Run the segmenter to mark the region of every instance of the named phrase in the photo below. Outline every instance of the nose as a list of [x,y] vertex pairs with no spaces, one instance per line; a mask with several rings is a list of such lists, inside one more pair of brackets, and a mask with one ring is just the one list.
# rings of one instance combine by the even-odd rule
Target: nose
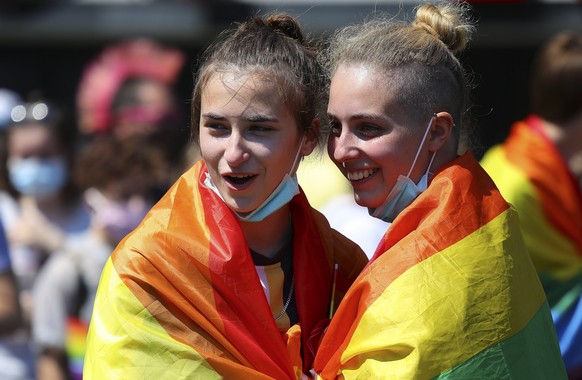
[[357,137],[352,133],[351,133],[344,128],[340,135],[330,136],[328,143],[328,151],[329,155],[333,160],[337,164],[342,164],[348,162],[357,158],[359,154],[359,151],[357,147]]
[[234,131],[229,137],[225,149],[224,157],[227,162],[230,166],[238,166],[240,165],[249,159],[250,155],[247,148],[247,143],[243,136],[239,132]]

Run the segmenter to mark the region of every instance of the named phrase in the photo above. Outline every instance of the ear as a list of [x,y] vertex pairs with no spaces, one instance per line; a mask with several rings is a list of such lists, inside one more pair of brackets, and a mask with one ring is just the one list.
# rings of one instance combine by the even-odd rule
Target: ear
[[428,141],[428,147],[430,152],[434,152],[438,151],[452,138],[453,130],[456,126],[454,124],[452,116],[447,112],[440,112],[436,114],[435,119],[432,126],[430,130]]
[[318,138],[320,127],[320,120],[316,118],[312,122],[310,129],[305,132],[305,137],[301,149],[301,156],[307,156],[313,152],[316,147],[318,143]]

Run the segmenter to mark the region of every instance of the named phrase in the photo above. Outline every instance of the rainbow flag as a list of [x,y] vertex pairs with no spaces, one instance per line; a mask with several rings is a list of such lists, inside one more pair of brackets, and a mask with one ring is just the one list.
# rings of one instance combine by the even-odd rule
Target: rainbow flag
[[550,304],[564,359],[567,369],[582,368],[582,197],[579,186],[553,143],[547,138],[541,126],[541,120],[533,115],[524,120],[514,124],[506,141],[490,149],[482,160],[482,164],[496,183],[505,199],[517,209],[525,242],[540,278]]
[[65,344],[65,347],[68,359],[69,374],[73,380],[82,380],[83,363],[86,347],[86,340],[88,325],[85,321],[73,316],[68,318],[67,325],[67,336]]
[[365,379],[369,378],[412,379],[450,378],[469,379],[562,379],[566,376],[548,306],[544,293],[524,245],[519,229],[517,215],[502,198],[493,183],[469,152],[438,172],[427,190],[396,218],[381,241],[374,256],[345,296],[324,337],[315,360],[314,370],[322,379]]
[[210,190],[203,185],[205,166],[200,162],[182,176],[145,218],[138,228],[121,242],[107,262],[100,282],[88,336],[88,346],[83,374],[85,379],[183,379],[187,378],[296,379],[311,366],[321,333],[328,322],[332,279],[336,262],[340,268],[334,292],[336,305],[367,262],[366,256],[356,245],[331,229],[323,216],[310,207],[302,192],[291,201],[293,228],[293,261],[297,309],[300,323],[283,332],[278,329],[267,301],[239,223],[230,209]]

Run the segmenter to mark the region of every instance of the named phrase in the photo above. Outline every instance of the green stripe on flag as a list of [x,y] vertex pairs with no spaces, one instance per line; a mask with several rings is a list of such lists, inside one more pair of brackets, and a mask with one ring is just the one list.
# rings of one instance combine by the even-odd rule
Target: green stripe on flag
[[[437,379],[553,379],[551,380],[567,379],[565,368],[560,356],[555,353],[560,351],[551,318],[548,304],[544,303],[524,329],[515,335],[483,351],[472,358],[450,370],[434,378]],[[500,363],[492,367],[491,363]],[[555,344],[548,344],[548,342],[555,342]]]

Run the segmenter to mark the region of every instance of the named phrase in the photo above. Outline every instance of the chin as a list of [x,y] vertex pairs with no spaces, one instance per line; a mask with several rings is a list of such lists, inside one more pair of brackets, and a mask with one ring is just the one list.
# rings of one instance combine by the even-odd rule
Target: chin
[[254,210],[255,209],[251,207],[247,204],[243,204],[233,201],[229,202],[228,203],[229,208],[238,213],[243,214],[248,213]]
[[370,197],[358,196],[356,193],[355,198],[355,202],[360,206],[365,207],[369,209],[374,209],[381,206],[383,203],[383,199],[371,198]]

